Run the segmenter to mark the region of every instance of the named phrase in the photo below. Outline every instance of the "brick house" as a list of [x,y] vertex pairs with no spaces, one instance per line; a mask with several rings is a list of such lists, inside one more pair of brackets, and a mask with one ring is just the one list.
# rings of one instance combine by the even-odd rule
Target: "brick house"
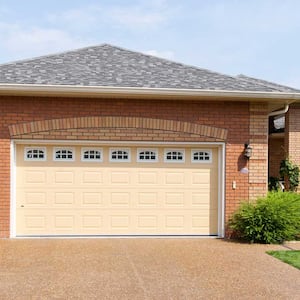
[[[299,90],[244,76],[229,76],[104,44],[68,52],[0,65],[0,103],[1,107],[0,132],[0,237],[30,236],[109,235],[207,235],[224,236],[226,221],[242,200],[250,200],[267,193],[268,173],[268,148],[271,162],[270,171],[274,175],[278,170],[276,165],[286,152],[296,163],[300,163],[300,144],[297,140],[300,130]],[[287,108],[285,132],[269,136],[269,115]],[[249,157],[244,156],[247,146],[253,150]]]

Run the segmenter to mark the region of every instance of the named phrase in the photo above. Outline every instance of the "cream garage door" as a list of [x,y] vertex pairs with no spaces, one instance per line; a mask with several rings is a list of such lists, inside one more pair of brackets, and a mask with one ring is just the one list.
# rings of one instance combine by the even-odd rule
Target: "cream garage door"
[[17,145],[16,222],[16,236],[70,235],[218,235],[218,149],[205,146],[181,147],[172,145],[168,146],[147,147],[107,146],[69,146]]

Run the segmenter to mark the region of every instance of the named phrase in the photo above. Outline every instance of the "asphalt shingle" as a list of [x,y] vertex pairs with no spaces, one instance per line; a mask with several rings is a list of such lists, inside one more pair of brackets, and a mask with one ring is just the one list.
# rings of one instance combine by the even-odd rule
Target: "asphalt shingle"
[[250,91],[273,92],[300,92],[294,89],[264,82],[264,81],[243,76],[234,77],[187,65],[129,50],[107,44],[98,45],[71,51],[0,65],[0,83],[23,84],[98,86],[123,87],[165,88],[184,89],[224,90],[231,91]]

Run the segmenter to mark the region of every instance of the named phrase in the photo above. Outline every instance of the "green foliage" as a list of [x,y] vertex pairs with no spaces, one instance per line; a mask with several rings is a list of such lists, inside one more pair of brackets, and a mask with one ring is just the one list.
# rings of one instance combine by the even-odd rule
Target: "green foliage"
[[280,189],[280,187],[279,178],[275,177],[271,177],[273,176],[269,177],[268,187],[269,191],[279,191]]
[[277,258],[284,262],[289,264],[299,269],[300,271],[300,250],[292,250],[286,251],[287,250],[282,250],[280,251],[268,251],[267,253],[272,256]]
[[270,192],[265,198],[259,198],[255,203],[242,203],[239,209],[234,214],[229,222],[229,226],[234,232],[237,237],[250,242],[265,243],[282,243],[286,240],[293,240],[300,234],[300,195],[295,193],[287,192]]
[[299,184],[299,167],[291,162],[287,157],[286,159],[282,160],[280,166],[280,176],[284,178],[286,183],[286,187],[285,185],[286,190],[291,191],[296,191]]

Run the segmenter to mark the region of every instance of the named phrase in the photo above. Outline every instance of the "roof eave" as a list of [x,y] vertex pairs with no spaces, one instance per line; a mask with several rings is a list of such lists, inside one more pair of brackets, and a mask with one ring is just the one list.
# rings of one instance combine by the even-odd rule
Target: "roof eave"
[[74,97],[97,98],[107,97],[110,98],[141,98],[164,99],[180,99],[184,100],[199,99],[209,99],[230,101],[234,100],[245,101],[263,101],[267,102],[274,101],[282,103],[300,102],[300,93],[280,92],[239,91],[217,90],[189,89],[161,88],[131,87],[119,87],[97,86],[50,85],[34,84],[8,84],[0,83],[0,95],[24,96],[63,97]]

